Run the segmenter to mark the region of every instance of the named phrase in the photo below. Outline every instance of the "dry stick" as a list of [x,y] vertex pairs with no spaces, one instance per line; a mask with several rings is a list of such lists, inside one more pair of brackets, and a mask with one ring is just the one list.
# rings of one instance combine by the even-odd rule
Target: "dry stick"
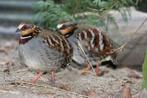
[[[46,86],[36,84],[30,83],[23,81],[19,81],[17,82],[21,82],[21,83],[30,85],[39,87],[50,88],[56,90],[58,90],[64,92],[69,93],[83,97],[88,98],[89,98],[89,96],[83,95],[80,94],[75,92],[67,91],[66,90],[55,87],[50,87],[52,86],[48,87],[44,87]],[[20,86],[25,87],[25,86],[20,85]]]
[[134,33],[137,33],[145,23],[147,20],[147,16],[144,20],[136,30]]
[[124,43],[124,44],[117,48],[112,50],[112,53],[119,51],[123,51],[122,50],[127,44],[128,43]]
[[80,49],[83,53],[86,58],[87,61],[91,67],[93,72],[95,73],[94,69],[91,63],[90,62],[90,61],[83,48],[82,47],[80,42],[78,40],[78,45]]
[[143,26],[147,20],[147,16],[144,20],[135,31],[133,34],[136,34]]
[[[135,31],[134,34],[136,34],[141,28],[145,23],[147,20],[147,16],[144,20],[138,27]],[[127,56],[129,51],[121,58],[123,59]],[[125,43],[127,46],[128,43],[131,39]],[[133,46],[131,49],[135,48],[136,47],[138,46]],[[139,39],[142,37],[141,35]]]
[[[125,43],[118,48],[114,49],[113,48],[113,53],[123,49],[128,43],[127,41],[126,43]],[[144,20],[135,31],[134,34],[138,32],[145,23],[147,20],[147,16]]]

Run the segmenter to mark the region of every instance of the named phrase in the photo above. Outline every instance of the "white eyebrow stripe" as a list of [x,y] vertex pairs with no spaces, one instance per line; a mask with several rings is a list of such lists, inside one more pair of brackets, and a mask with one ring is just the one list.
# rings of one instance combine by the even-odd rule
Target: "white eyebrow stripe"
[[58,29],[62,28],[63,24],[58,24],[57,27]]
[[20,24],[18,27],[18,29],[21,29],[24,25],[25,24]]

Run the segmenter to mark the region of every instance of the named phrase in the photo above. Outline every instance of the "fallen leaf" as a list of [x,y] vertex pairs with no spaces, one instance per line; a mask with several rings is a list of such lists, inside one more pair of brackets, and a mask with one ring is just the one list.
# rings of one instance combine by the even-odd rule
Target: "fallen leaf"
[[90,98],[99,98],[95,90],[89,90],[87,91],[82,91],[82,95],[88,96]]
[[8,55],[8,51],[6,49],[2,48],[0,48],[0,52],[5,53],[7,55]]
[[125,85],[122,92],[123,98],[132,98],[130,86],[129,88],[129,85]]
[[69,85],[65,84],[61,84],[60,83],[59,88],[67,91],[71,91],[71,87]]

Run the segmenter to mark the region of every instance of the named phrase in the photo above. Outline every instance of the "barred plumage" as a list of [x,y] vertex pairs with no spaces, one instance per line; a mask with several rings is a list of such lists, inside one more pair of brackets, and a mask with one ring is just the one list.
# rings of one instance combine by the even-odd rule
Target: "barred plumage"
[[[102,62],[104,58],[109,58],[110,61],[113,60],[111,61],[115,60],[116,56],[116,53],[112,51],[115,47],[114,48],[113,43],[110,39],[106,34],[106,33],[101,31],[99,28],[95,27],[88,27],[80,28],[80,26],[75,23],[71,23],[67,22],[68,23],[64,23],[58,24],[61,26],[57,26],[60,34],[64,35],[69,41],[72,45],[74,49],[74,53],[73,60],[78,63],[83,65],[84,64],[86,59],[85,57],[79,48],[78,44],[82,44],[81,45],[86,54],[93,63],[93,61],[95,62],[94,65],[97,61]],[[70,27],[70,32],[69,30]],[[71,29],[72,28],[74,29]]]
[[90,28],[85,30],[84,30],[80,32],[77,32],[77,39],[80,41],[86,41],[82,44],[86,49],[87,47],[88,51],[91,51],[97,54],[98,56],[103,54],[104,56],[103,52],[105,51],[106,52],[111,52],[111,51],[113,48],[111,44],[109,39],[106,38],[108,37],[97,28]]
[[27,65],[30,69],[37,70],[46,71],[48,72],[53,69],[56,70],[57,70],[63,66],[65,66],[69,63],[70,63],[71,58],[73,54],[73,50],[71,45],[69,44],[68,40],[64,39],[66,38],[50,30],[42,30],[38,27],[34,25],[28,24],[22,24],[18,27],[20,30],[20,36],[21,36],[19,40],[19,52],[21,56],[22,60],[26,66]]
[[[72,56],[72,54],[73,50],[71,45],[69,44],[68,40],[67,40],[62,36],[52,31],[44,31],[44,33],[48,33],[46,34],[41,35],[43,36],[45,42],[47,42],[49,47],[58,51],[62,53],[66,56],[70,56],[68,55]],[[47,34],[49,33],[51,33],[51,34]]]

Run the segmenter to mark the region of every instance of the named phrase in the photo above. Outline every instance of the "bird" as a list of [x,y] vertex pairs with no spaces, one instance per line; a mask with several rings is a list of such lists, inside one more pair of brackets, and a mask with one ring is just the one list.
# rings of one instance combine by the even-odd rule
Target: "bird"
[[[72,60],[77,63],[77,64],[82,65],[88,64],[88,66],[84,69],[89,69],[90,67],[90,66],[88,63],[88,62],[92,64],[91,65],[97,65],[95,66],[102,65],[107,65],[115,69],[117,67],[116,62],[117,64],[116,56],[117,58],[117,50],[119,50],[114,48],[118,47],[118,45],[112,41],[106,33],[98,28],[99,27],[94,27],[90,26],[82,25],[76,22],[65,21],[58,24],[56,30],[57,28],[58,33],[65,37],[69,41],[73,48],[73,55]],[[95,69],[100,69],[98,68],[97,68]]]
[[31,70],[33,70],[38,74],[32,79],[32,83],[36,83],[39,78],[44,74],[42,73],[51,73],[51,80],[55,81],[55,72],[59,70],[61,69],[59,68],[65,67],[70,64],[71,58],[73,54],[73,50],[71,45],[69,44],[68,40],[64,37],[58,34],[51,30],[46,30],[42,29],[36,25],[27,23],[21,23],[17,28],[17,32],[19,32],[19,45],[18,50],[20,57],[21,61]]

